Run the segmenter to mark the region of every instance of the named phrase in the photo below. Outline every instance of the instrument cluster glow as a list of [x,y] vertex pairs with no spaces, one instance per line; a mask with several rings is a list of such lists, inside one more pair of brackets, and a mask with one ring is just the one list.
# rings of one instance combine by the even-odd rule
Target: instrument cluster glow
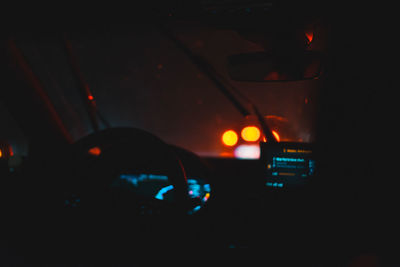
[[[160,200],[165,201],[173,201],[173,195],[174,187],[169,181],[168,176],[156,174],[142,174],[120,174],[119,178],[119,182],[126,183],[137,193]],[[188,178],[187,182],[188,184],[188,194],[190,198],[194,200],[195,206],[187,213],[192,214],[200,210],[203,205],[209,200],[211,193],[211,186],[202,179],[196,178]]]

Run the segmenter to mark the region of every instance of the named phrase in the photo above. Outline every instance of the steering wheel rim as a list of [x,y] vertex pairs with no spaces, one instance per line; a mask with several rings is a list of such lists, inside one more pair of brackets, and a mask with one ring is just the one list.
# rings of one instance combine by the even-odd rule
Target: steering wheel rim
[[[111,128],[100,132],[94,133],[80,140],[73,145],[72,150],[72,166],[76,166],[72,170],[78,179],[74,181],[80,183],[84,180],[89,183],[95,180],[99,174],[103,179],[99,185],[106,186],[115,177],[111,177],[108,181],[106,175],[112,176],[120,168],[128,168],[133,169],[135,165],[139,168],[153,168],[152,164],[161,171],[166,173],[170,182],[174,189],[174,203],[183,207],[187,199],[187,180],[184,168],[179,158],[167,144],[157,137],[152,134],[140,129],[132,128]],[[97,154],[94,155],[89,152],[94,148],[97,149]],[[82,180],[82,175],[86,176]]]
[[[171,148],[156,136],[142,130],[131,128],[111,128],[85,137],[72,145],[68,151],[63,151],[59,157],[54,156],[54,164],[49,164],[44,168],[37,167],[43,171],[42,175],[43,181],[37,192],[36,188],[26,189],[32,199],[25,208],[21,203],[21,208],[28,211],[27,216],[30,220],[30,224],[19,230],[17,240],[24,240],[18,243],[18,247],[30,257],[40,257],[41,251],[57,255],[85,255],[86,248],[95,246],[101,251],[107,251],[113,255],[119,255],[124,248],[128,249],[145,244],[154,245],[154,243],[162,245],[161,241],[178,238],[176,231],[185,220],[181,220],[185,215],[187,210],[186,201],[188,197],[186,175],[180,160]],[[93,170],[101,160],[114,157],[117,162],[126,155],[141,153],[146,150],[148,155],[138,155],[144,160],[154,154],[158,155],[155,160],[165,160],[164,165],[168,165],[170,173],[169,180],[174,186],[174,209],[168,209],[165,216],[144,216],[126,209],[116,213],[111,209],[93,208],[85,208],[83,199],[78,203],[84,205],[71,208],[65,205],[65,196],[61,193],[74,193],[80,181],[89,186],[95,179],[98,172],[87,178],[81,174],[74,177],[83,168],[86,174]],[[120,148],[128,148],[124,154],[116,155],[112,153],[107,156],[108,152],[115,144],[119,144]],[[88,150],[94,147],[99,147],[102,153],[98,156],[91,155]],[[40,246],[36,245],[37,240],[43,241]],[[133,213],[125,217],[124,211]],[[109,179],[99,187],[107,185]],[[123,164],[129,162],[128,160],[119,163]],[[167,202],[153,199],[161,203]],[[136,151],[131,150],[136,147]],[[164,208],[169,206],[160,206]]]

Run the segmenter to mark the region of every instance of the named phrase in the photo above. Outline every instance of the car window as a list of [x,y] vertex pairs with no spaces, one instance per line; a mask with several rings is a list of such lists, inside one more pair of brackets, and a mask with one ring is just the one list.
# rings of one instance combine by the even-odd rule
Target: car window
[[[146,130],[158,136],[168,143],[182,147],[203,156],[234,156],[234,148],[225,146],[221,140],[225,130],[236,130],[239,140],[241,129],[249,124],[257,124],[256,120],[246,119],[184,53],[154,27],[142,25],[131,28],[129,33],[120,33],[115,28],[102,31],[70,36],[82,72],[93,93],[99,111],[113,127],[134,127]],[[318,80],[283,83],[256,83],[230,82],[258,106],[263,115],[275,120],[276,131],[281,134],[284,141],[312,142],[315,138],[313,129],[314,125],[315,105],[319,84]],[[69,66],[62,40],[37,40],[31,41],[22,41],[20,45],[35,72],[42,79],[48,93],[74,139],[78,140],[92,131],[88,118],[77,90],[77,86]],[[177,37],[195,53],[203,57],[224,77],[229,80],[225,66],[227,56],[236,53],[262,50],[262,48],[242,38],[234,31],[213,29],[203,27],[191,28],[179,27],[173,30]],[[244,106],[251,107],[244,102]]]

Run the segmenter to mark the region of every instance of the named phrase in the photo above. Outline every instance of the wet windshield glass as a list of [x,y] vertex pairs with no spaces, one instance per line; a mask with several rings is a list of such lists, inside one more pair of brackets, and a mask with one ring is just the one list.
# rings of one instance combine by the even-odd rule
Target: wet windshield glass
[[[254,117],[244,118],[208,78],[190,60],[184,53],[154,27],[141,25],[124,32],[112,29],[70,36],[82,73],[90,87],[100,112],[113,127],[124,126],[140,128],[156,135],[168,143],[182,147],[203,156],[234,156],[239,145],[256,145],[255,141],[247,142],[240,134],[244,127],[258,124]],[[313,129],[317,94],[319,85],[319,80],[296,82],[252,83],[230,82],[255,103],[281,141],[291,141],[312,142],[315,138]],[[41,80],[72,136],[77,140],[92,132],[89,121],[78,92],[76,83],[70,68],[62,39],[56,40],[35,38],[28,40],[19,40],[18,44],[35,72]],[[205,58],[218,72],[229,80],[226,68],[226,57],[232,54],[264,50],[257,45],[244,39],[234,31],[198,27],[194,28],[178,27],[173,31],[183,43],[195,53]],[[224,144],[222,136],[228,130],[233,130],[239,139],[231,146]]]

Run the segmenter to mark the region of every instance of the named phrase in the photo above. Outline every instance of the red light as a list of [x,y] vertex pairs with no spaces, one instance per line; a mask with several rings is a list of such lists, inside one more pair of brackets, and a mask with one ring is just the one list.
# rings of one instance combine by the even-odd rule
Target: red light
[[8,159],[9,158],[13,156],[14,154],[12,147],[8,144],[6,143],[2,143],[4,144],[0,144],[0,158]]
[[101,153],[101,149],[98,147],[94,147],[88,150],[88,152],[89,154],[95,156],[99,156]]
[[94,100],[94,97],[91,95],[89,95],[88,98],[90,101]]
[[312,42],[313,38],[313,32],[311,31],[306,31],[305,34],[308,41],[308,45],[309,44]]

